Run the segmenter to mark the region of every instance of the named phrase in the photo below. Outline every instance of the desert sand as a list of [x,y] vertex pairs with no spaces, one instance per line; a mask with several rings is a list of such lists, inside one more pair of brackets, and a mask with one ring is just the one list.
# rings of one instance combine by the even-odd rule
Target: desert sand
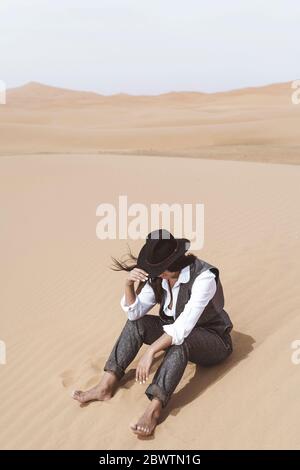
[[217,93],[174,92],[150,96],[135,96],[123,94],[108,96],[87,92],[68,90],[33,82],[7,91],[7,105],[0,105],[0,155],[42,153],[112,153],[223,159],[281,163],[300,163],[300,105],[292,104],[292,82],[282,83],[253,88],[248,88]]
[[[300,106],[291,104],[291,83],[286,83],[222,93],[171,93],[155,96],[102,95],[61,89],[34,83],[8,91],[6,105],[0,106],[0,148],[1,254],[0,339],[7,345],[7,362],[0,366],[0,449],[249,449],[300,448],[299,425],[299,390],[300,366],[292,362],[292,341],[299,339],[300,323],[299,311],[300,175]],[[96,236],[96,209],[99,203],[108,202],[118,207],[119,195],[127,195],[129,205],[138,202],[150,207],[151,203],[203,203],[205,208],[205,233],[203,249],[190,252],[219,267],[225,295],[225,308],[234,323],[234,353],[226,362],[210,369],[189,364],[153,436],[145,439],[139,438],[129,429],[129,424],[143,412],[149,401],[144,392],[148,384],[135,383],[135,367],[146,346],[141,349],[111,401],[81,406],[70,397],[74,388],[87,389],[97,383],[108,355],[127,319],[120,305],[126,274],[111,271],[111,256],[120,257],[130,248],[137,255],[145,240],[99,240]],[[156,357],[150,380],[163,357],[162,353]]]
[[[300,367],[291,362],[291,342],[299,338],[300,325],[299,308],[299,189],[300,167],[295,165],[156,156],[90,155],[13,155],[0,157],[1,229],[1,255],[0,338],[7,344],[7,365],[0,365],[0,448],[27,449],[239,449],[300,448],[299,427],[299,387]],[[110,271],[111,257],[126,254],[128,244],[136,255],[144,240],[100,240],[96,238],[96,206],[102,202],[117,203],[119,195],[128,195],[128,202],[205,203],[205,237],[203,250],[191,252],[219,267],[225,294],[225,307],[234,322],[234,353],[227,362],[209,369],[189,364],[152,438],[140,439],[129,430],[129,423],[143,412],[149,401],[143,392],[148,384],[140,385],[134,381],[135,366],[146,345],[130,366],[115,396],[109,401],[82,407],[69,396],[74,388],[88,388],[98,382],[107,356],[126,321],[126,315],[119,306],[126,274]],[[159,354],[152,369],[150,381],[163,356]]]

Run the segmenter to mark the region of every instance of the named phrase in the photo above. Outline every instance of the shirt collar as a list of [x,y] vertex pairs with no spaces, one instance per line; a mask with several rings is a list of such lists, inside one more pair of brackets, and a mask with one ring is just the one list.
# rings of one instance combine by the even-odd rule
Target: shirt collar
[[[174,287],[180,284],[181,283],[187,283],[190,279],[190,265],[188,265],[181,270],[178,278],[175,284],[174,283]],[[162,279],[162,287],[166,290],[168,290],[168,282],[166,279]]]

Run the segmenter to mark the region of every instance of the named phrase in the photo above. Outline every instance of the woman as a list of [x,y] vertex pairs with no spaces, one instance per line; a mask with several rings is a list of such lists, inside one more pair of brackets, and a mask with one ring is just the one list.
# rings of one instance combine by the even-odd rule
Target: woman
[[[94,400],[108,400],[113,396],[120,380],[144,343],[149,346],[139,361],[136,370],[136,381],[143,384],[147,382],[155,355],[160,351],[165,350],[164,357],[145,393],[150,401],[146,410],[139,420],[130,425],[133,432],[147,437],[152,434],[156,426],[162,410],[167,404],[171,396],[182,377],[188,361],[205,366],[217,364],[229,356],[232,351],[232,343],[230,335],[233,326],[229,317],[224,308],[224,298],[218,268],[191,254],[186,254],[191,242],[184,238],[175,238],[168,230],[160,229],[147,234],[146,242],[136,259],[130,252],[131,259],[137,264],[128,265],[113,258],[115,264],[114,269],[128,271],[128,276],[125,285],[125,292],[121,300],[121,306],[127,314],[128,319],[104,366],[104,374],[99,384],[86,392],[74,391],[72,397],[82,403]],[[146,315],[155,304],[160,304],[159,315]],[[134,285],[135,281],[139,283],[135,292]]]

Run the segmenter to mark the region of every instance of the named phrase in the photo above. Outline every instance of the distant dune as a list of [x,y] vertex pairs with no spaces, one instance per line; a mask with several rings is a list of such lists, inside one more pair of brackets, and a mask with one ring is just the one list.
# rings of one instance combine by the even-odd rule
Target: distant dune
[[33,81],[23,86],[8,90],[7,95],[7,105],[0,105],[0,154],[63,153],[117,153],[145,155],[180,156],[285,163],[300,164],[300,105],[293,105],[291,99],[292,93],[291,82],[217,93],[173,92],[152,96],[135,96],[124,94],[106,96],[91,92],[76,91],[48,86]]

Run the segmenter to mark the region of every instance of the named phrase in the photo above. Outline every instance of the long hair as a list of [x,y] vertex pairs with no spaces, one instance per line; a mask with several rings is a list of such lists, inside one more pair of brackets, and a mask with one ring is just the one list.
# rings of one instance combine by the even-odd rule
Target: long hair
[[[144,285],[148,282],[152,288],[154,292],[156,303],[161,304],[163,300],[164,294],[164,290],[162,286],[162,279],[159,277],[149,277],[149,279],[145,281],[139,281],[136,290],[136,295],[138,295],[142,289]],[[137,267],[137,257],[133,255],[129,247],[129,251],[127,254],[127,259],[123,261],[115,258],[111,256],[114,265],[110,268],[115,271],[125,271],[129,272]],[[184,254],[174,262],[168,266],[167,270],[171,272],[176,272],[191,264],[195,261],[196,257],[193,253],[189,253]]]

